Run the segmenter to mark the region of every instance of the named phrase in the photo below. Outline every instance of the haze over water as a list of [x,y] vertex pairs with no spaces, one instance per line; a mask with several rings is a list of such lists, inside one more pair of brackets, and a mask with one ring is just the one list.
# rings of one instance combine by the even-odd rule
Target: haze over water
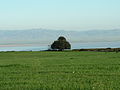
[[[46,44],[42,45],[36,44],[38,45],[32,44],[34,45],[31,44],[29,45],[0,45],[0,51],[37,51],[48,50],[49,46],[48,48],[48,45],[44,45]],[[72,47],[72,49],[79,49],[94,48],[120,48],[120,42],[91,42],[87,43],[71,43]]]

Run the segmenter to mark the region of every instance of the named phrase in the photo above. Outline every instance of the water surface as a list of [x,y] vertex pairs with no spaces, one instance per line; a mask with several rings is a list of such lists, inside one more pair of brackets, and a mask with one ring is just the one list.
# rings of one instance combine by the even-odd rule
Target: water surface
[[[41,45],[37,44],[23,45],[24,44],[18,45],[20,44],[16,45],[0,45],[0,51],[38,51],[47,50],[49,48],[47,44],[45,45],[39,44]],[[83,43],[77,42],[79,43],[71,43],[72,47],[72,49],[76,49],[91,48],[120,48],[120,42],[89,42]]]

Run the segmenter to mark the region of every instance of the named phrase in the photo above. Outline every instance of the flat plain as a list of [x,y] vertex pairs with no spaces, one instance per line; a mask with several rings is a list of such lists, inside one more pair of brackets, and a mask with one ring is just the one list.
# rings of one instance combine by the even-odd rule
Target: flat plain
[[110,52],[89,52],[69,51],[58,52],[52,51],[39,51],[35,52],[30,51],[26,52],[0,52],[0,90],[120,90],[120,53]]

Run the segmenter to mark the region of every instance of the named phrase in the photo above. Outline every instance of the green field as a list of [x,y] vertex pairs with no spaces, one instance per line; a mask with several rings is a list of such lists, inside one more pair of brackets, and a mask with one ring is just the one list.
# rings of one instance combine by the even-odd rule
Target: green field
[[0,52],[0,90],[120,90],[120,53],[110,52],[74,52],[70,51],[58,52],[49,52],[45,51],[47,52]]

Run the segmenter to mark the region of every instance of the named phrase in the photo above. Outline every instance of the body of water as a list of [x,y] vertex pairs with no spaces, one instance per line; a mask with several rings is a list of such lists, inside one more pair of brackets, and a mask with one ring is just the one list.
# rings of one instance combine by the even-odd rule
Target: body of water
[[[72,47],[72,49],[77,49],[92,48],[120,48],[120,42],[89,42],[85,43],[71,43]],[[22,45],[12,45],[14,46],[6,45],[0,45],[0,51],[38,51],[47,50],[49,48],[48,45],[24,45],[26,46]]]

